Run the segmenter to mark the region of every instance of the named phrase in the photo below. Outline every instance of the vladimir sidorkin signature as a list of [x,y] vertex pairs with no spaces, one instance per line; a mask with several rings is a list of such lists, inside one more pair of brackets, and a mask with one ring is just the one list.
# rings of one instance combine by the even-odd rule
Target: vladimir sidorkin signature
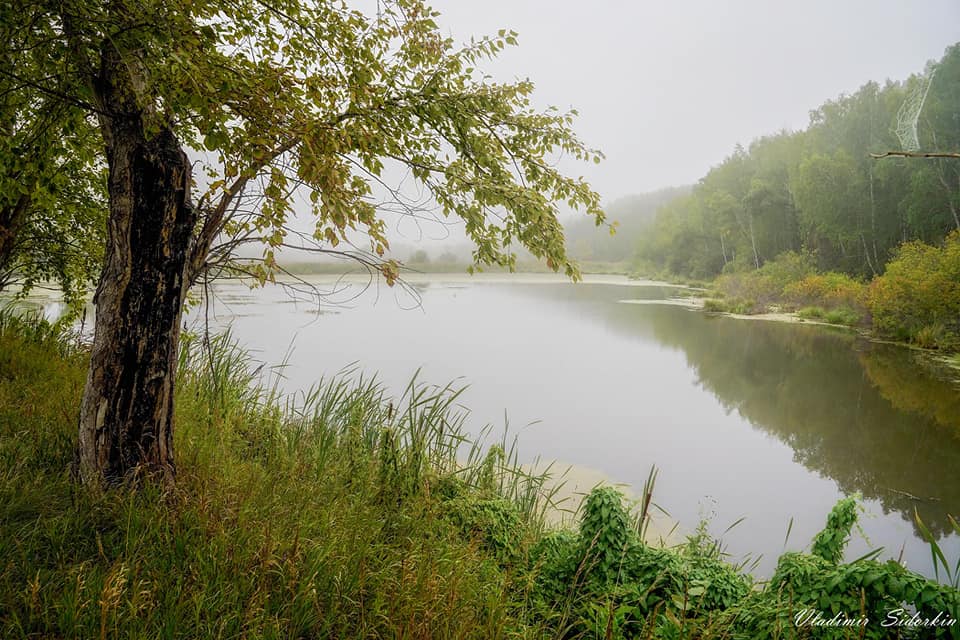
[[955,626],[958,621],[950,615],[944,612],[939,612],[932,618],[923,616],[918,612],[911,612],[901,607],[887,612],[885,618],[878,620],[872,620],[864,615],[851,615],[842,611],[831,616],[815,609],[803,609],[794,616],[794,624],[799,627],[865,627],[877,624],[883,627],[892,628],[942,628]]

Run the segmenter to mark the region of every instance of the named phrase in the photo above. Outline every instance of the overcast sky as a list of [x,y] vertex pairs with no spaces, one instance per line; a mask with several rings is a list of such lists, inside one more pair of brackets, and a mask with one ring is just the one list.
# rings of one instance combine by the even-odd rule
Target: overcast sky
[[587,143],[605,152],[607,160],[597,166],[579,165],[567,169],[586,176],[606,200],[665,186],[692,183],[731,152],[735,145],[784,128],[805,128],[810,110],[842,93],[851,93],[869,80],[901,79],[922,70],[928,60],[940,58],[946,46],[960,40],[960,0],[809,0],[786,2],[770,0],[717,1],[701,0],[618,1],[608,0],[433,0],[443,30],[460,42],[505,28],[519,32],[519,47],[508,48],[484,69],[500,80],[529,77],[536,83],[538,104],[577,108],[581,115],[575,127]]

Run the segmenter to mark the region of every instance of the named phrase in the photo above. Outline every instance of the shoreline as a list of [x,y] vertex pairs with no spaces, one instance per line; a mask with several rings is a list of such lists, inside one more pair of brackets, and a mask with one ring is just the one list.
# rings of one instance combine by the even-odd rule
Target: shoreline
[[[932,361],[937,365],[949,370],[956,376],[953,381],[960,386],[960,354],[925,348],[906,342],[883,338],[874,334],[870,329],[842,324],[836,324],[814,319],[801,318],[796,312],[771,311],[755,314],[740,314],[723,311],[705,310],[706,297],[692,296],[690,297],[676,297],[659,300],[653,299],[622,299],[617,302],[624,304],[676,306],[715,317],[727,317],[739,320],[763,321],[820,326],[851,332],[870,342],[895,346],[911,350]],[[670,285],[679,288],[696,289],[682,285]]]
[[[721,316],[744,320],[772,321],[793,324],[817,325],[845,329],[862,333],[858,328],[847,325],[830,323],[825,321],[812,319],[802,318],[795,312],[771,311],[755,314],[741,314],[730,312],[705,310],[706,297],[685,297],[683,298],[670,298],[663,300],[625,299],[617,301],[626,304],[656,304],[681,307],[713,316]],[[904,343],[895,343],[909,346]]]

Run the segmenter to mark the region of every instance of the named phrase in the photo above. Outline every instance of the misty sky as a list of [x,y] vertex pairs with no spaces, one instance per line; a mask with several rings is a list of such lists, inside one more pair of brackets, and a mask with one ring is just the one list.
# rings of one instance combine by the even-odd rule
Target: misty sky
[[946,46],[960,40],[960,0],[810,0],[786,2],[767,0],[736,1],[488,0],[432,0],[443,29],[458,41],[508,28],[519,32],[519,46],[507,49],[484,69],[499,80],[528,77],[536,82],[538,104],[577,108],[581,115],[575,128],[587,143],[604,151],[608,159],[598,166],[570,165],[567,170],[586,176],[606,200],[671,185],[693,183],[740,144],[783,128],[804,129],[811,109],[843,92],[852,93],[868,80],[902,79],[922,69],[928,60],[940,58]]

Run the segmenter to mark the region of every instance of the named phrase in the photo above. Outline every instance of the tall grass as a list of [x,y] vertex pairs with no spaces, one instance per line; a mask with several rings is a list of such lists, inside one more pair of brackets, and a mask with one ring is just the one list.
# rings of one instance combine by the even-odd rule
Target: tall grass
[[[459,388],[426,386],[414,378],[399,398],[391,398],[379,382],[350,369],[293,398],[280,393],[278,372],[256,367],[229,335],[184,339],[176,399],[178,478],[174,491],[148,484],[136,491],[92,491],[70,480],[77,412],[86,366],[85,352],[55,327],[0,314],[0,638],[778,638],[843,636],[793,626],[793,616],[803,608],[879,613],[904,604],[929,617],[940,610],[960,619],[960,564],[950,564],[927,531],[940,584],[912,573],[895,562],[878,563],[872,554],[846,564],[840,560],[857,513],[853,498],[839,502],[809,554],[784,552],[769,584],[761,585],[728,562],[722,546],[708,537],[705,525],[676,549],[655,548],[645,542],[658,472],[651,470],[634,513],[612,487],[593,489],[582,508],[579,530],[544,531],[544,510],[552,507],[549,471],[519,465],[516,444],[505,433],[492,447],[467,436]],[[922,631],[937,637],[958,637],[960,627]],[[875,626],[856,637],[881,638],[886,630]]]
[[[439,494],[452,481],[476,502],[506,500],[520,537],[533,537],[540,526],[538,492],[547,476],[520,471],[514,453],[490,454],[463,434],[464,412],[457,407],[458,389],[429,387],[413,380],[401,398],[391,401],[378,381],[348,371],[295,398],[283,397],[269,372],[258,371],[229,335],[184,341],[176,403],[177,489],[167,493],[149,486],[136,493],[87,491],[70,481],[76,414],[84,377],[85,355],[53,329],[4,316],[0,322],[0,635],[5,638],[336,637],[504,637],[528,632],[514,611],[523,598],[518,566],[494,560],[463,508],[454,509]],[[473,485],[483,478],[490,484],[482,493]]]

